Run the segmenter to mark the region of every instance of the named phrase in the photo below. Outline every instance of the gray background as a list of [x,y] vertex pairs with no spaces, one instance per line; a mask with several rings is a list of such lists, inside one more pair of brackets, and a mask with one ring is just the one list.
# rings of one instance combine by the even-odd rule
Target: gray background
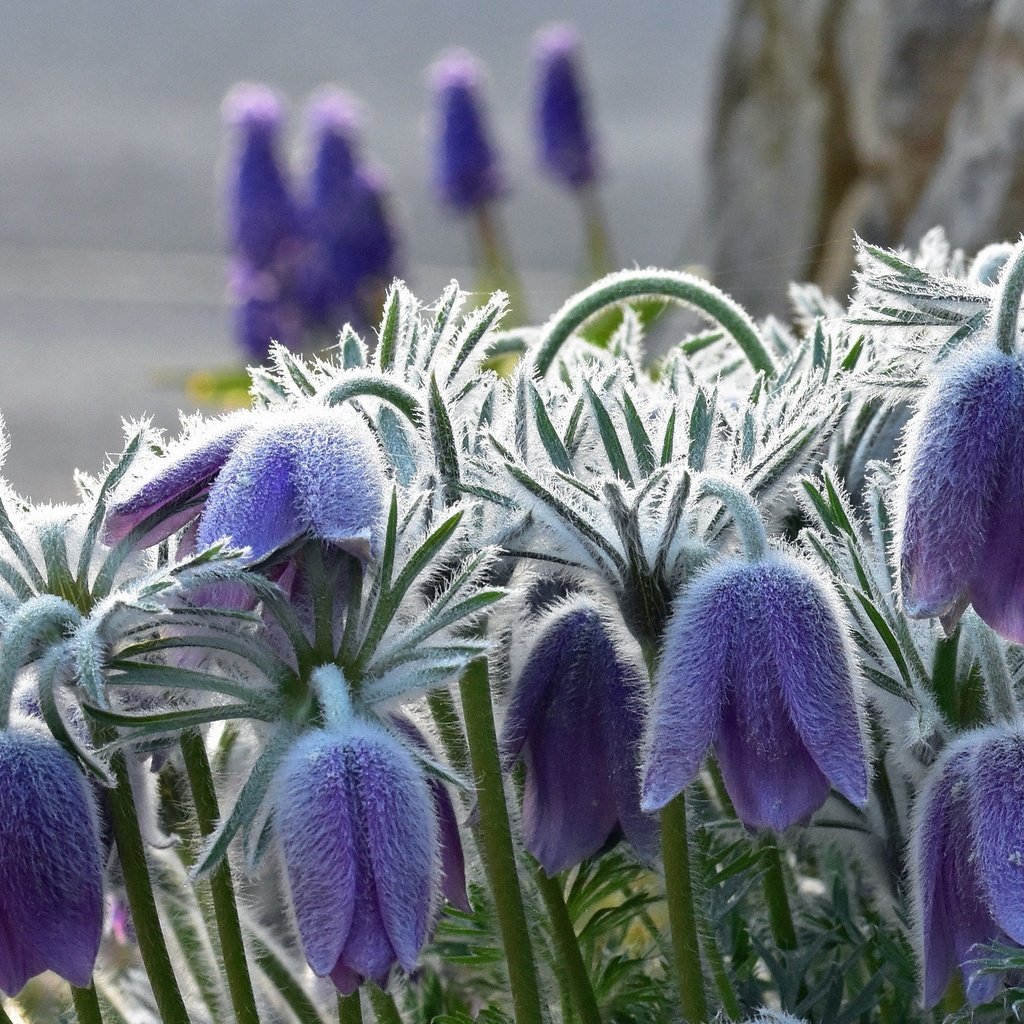
[[558,306],[579,279],[579,226],[573,204],[536,172],[530,131],[532,34],[549,20],[572,19],[580,29],[607,174],[604,199],[619,266],[701,259],[706,132],[714,96],[714,73],[730,6],[722,0],[604,4],[385,2],[347,5],[232,2],[96,3],[13,3],[4,8],[0,61],[0,405],[12,445],[3,473],[17,491],[37,500],[71,500],[73,468],[94,472],[121,444],[121,416],[151,415],[159,426],[175,429],[178,408],[195,409],[179,384],[191,367],[227,367],[240,359],[228,337],[219,177],[225,142],[218,106],[228,87],[238,79],[262,80],[281,90],[291,103],[289,146],[301,161],[301,104],[320,83],[335,82],[359,95],[367,106],[366,150],[389,170],[404,242],[406,275],[419,297],[430,300],[453,275],[470,284],[467,226],[442,214],[429,191],[427,66],[440,51],[453,44],[471,48],[489,65],[488,106],[514,191],[503,210],[507,234],[526,281],[534,320]]

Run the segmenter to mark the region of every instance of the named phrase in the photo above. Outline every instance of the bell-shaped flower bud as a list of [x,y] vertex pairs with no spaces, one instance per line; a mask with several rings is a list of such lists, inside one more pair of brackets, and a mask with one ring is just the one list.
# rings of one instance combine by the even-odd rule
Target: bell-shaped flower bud
[[515,681],[503,727],[501,744],[504,761],[509,766],[522,759],[525,769],[522,821],[525,847],[551,876],[597,853],[624,834],[643,859],[652,860],[657,853],[657,823],[639,810],[639,763],[646,706],[647,678],[639,646],[588,598],[577,597],[560,605],[536,622],[534,638]]
[[363,559],[373,556],[380,538],[386,481],[382,457],[374,437],[360,417],[349,408],[313,406],[299,409],[231,415],[210,425],[172,450],[157,470],[109,507],[105,528],[109,543],[120,539],[163,508],[168,516],[143,535],[139,544],[154,544],[198,516],[195,544],[200,549],[226,536],[236,546],[250,548],[250,561],[256,562],[303,535],[335,545]]
[[598,171],[597,149],[593,133],[579,66],[579,35],[571,25],[558,24],[547,27],[538,34],[535,44],[538,79],[536,107],[536,122],[541,166],[556,179],[574,190],[594,182]]
[[350,993],[366,978],[383,985],[394,963],[411,972],[431,926],[438,879],[438,831],[430,792],[422,771],[409,751],[381,727],[354,719],[335,731],[315,731],[301,738],[288,753],[275,778],[274,819],[298,929],[306,958],[316,976],[329,976],[341,992]]
[[481,98],[482,71],[476,58],[466,51],[456,50],[443,55],[432,67],[431,76],[437,112],[436,145],[436,183],[441,200],[457,212],[469,211],[496,198],[505,192],[504,176],[490,136]]
[[977,961],[985,945],[997,942],[1024,945],[1024,732],[1020,726],[1002,725],[968,733],[946,749],[933,767],[916,801],[911,846],[911,875],[920,953],[923,963],[923,1000],[926,1007],[934,1006],[941,998],[956,967],[961,970],[968,999],[975,1005],[994,999],[1002,984],[999,974],[976,973]]
[[662,808],[695,778],[710,747],[714,747],[726,788],[741,821],[751,828],[765,827],[779,831],[806,819],[824,803],[831,785],[857,806],[867,801],[868,768],[857,672],[838,600],[801,561],[785,553],[771,552],[754,561],[726,560],[707,568],[674,603],[658,665],[641,804],[647,812]]
[[903,459],[904,472],[898,504],[897,539],[903,609],[912,618],[939,616],[952,629],[968,604],[1000,635],[1015,642],[1024,642],[1024,535],[1019,526],[1020,509],[1024,506],[1024,454],[1018,441],[1024,428],[1024,366],[1019,358],[993,350],[972,351],[951,362],[933,384],[910,424]]
[[96,812],[85,780],[72,759],[41,726],[19,717],[11,728],[0,732],[0,990],[14,996],[31,977],[50,969],[80,988],[89,985],[102,934],[104,902],[101,851]]

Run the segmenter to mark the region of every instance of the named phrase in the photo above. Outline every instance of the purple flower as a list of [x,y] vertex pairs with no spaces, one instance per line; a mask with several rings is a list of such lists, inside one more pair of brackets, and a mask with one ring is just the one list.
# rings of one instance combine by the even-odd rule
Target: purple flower
[[479,61],[466,51],[456,50],[443,55],[433,66],[431,74],[438,114],[436,180],[441,200],[458,212],[465,212],[495,199],[505,192],[504,177],[489,135],[480,97],[482,75]]
[[233,334],[249,358],[262,361],[266,358],[271,342],[276,341],[290,348],[297,348],[301,344],[304,328],[304,316],[289,283],[284,283],[269,271],[253,269],[246,261],[236,261],[232,264],[229,287],[233,308]]
[[159,469],[109,508],[105,528],[107,542],[114,543],[161,509],[169,513],[139,540],[140,545],[154,544],[198,516],[196,544],[199,549],[228,536],[234,545],[251,548],[250,561],[256,562],[303,535],[327,542],[364,559],[376,551],[387,483],[379,448],[367,426],[352,409],[315,406],[283,412],[248,412],[225,417],[172,450]]
[[589,599],[578,597],[560,605],[536,623],[535,638],[515,683],[502,732],[501,747],[506,766],[522,759],[526,772],[523,800],[523,831],[525,846],[551,876],[596,853],[623,834],[643,858],[652,860],[657,851],[656,823],[640,811],[638,767],[645,709],[646,677],[640,652],[620,627],[616,629]]
[[8,996],[17,994],[29,978],[49,969],[81,988],[89,985],[101,938],[103,919],[103,877],[97,817],[87,785],[71,757],[40,727],[25,719],[9,730],[0,731],[0,987]]
[[1024,368],[1019,358],[993,350],[973,351],[951,363],[930,389],[909,427],[903,460],[904,474],[899,505],[898,547],[903,608],[913,618],[940,616],[947,628],[953,628],[968,603],[1000,635],[1015,642],[1024,642],[1024,533],[1020,528],[1020,510],[1024,505],[1024,451],[1019,442],[1024,426]]
[[961,969],[968,999],[975,1005],[993,999],[1002,985],[999,976],[975,974],[979,946],[995,942],[1024,944],[1024,737],[1019,726],[998,726],[966,734],[942,753],[917,799],[911,846],[911,869],[920,950],[923,960],[923,998],[926,1008],[935,1005],[942,996],[956,967]]
[[578,63],[579,35],[572,26],[557,23],[539,32],[534,43],[538,72],[538,89],[536,109],[536,121],[539,137],[541,166],[557,179],[574,189],[593,183],[597,174],[597,154]]
[[341,992],[350,993],[367,977],[383,985],[394,963],[411,972],[431,926],[438,875],[438,835],[429,788],[415,759],[399,742],[378,726],[352,719],[339,733],[316,731],[301,738],[287,755],[276,777],[275,824],[280,841],[285,873],[306,958],[316,976],[329,976]]
[[830,784],[857,806],[866,803],[868,771],[853,657],[836,598],[795,558],[775,551],[756,561],[728,560],[712,565],[678,598],[669,621],[658,668],[643,789],[643,808],[651,812],[664,806],[694,779],[712,743],[737,815],[747,826],[782,830],[807,818],[825,802]]

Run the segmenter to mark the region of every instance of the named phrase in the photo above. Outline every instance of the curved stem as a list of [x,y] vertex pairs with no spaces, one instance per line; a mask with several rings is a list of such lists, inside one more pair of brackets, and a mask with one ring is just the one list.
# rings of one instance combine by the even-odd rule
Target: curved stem
[[783,950],[794,950],[797,946],[797,940],[785,882],[785,877],[778,848],[773,838],[768,838],[763,841],[762,854],[765,864],[765,872],[763,884],[771,929],[776,945]]
[[[225,856],[212,871],[209,878],[216,922],[231,1000],[238,1024],[259,1024],[259,1015],[250,976],[229,862]],[[204,740],[198,731],[190,730],[181,734],[180,745],[194,803],[201,836],[205,839],[215,830],[221,817],[211,768]]]
[[979,634],[981,659],[990,716],[994,722],[1014,723],[1018,716],[1016,700],[1012,679],[1007,665],[1003,648],[994,631],[980,619],[975,619]]
[[535,871],[535,882],[547,909],[552,929],[554,952],[562,967],[564,976],[572,1001],[581,1024],[601,1024],[601,1017],[589,975],[580,950],[576,933],[565,902],[563,888],[557,877],[550,878],[538,864]]
[[103,1024],[102,1015],[94,983],[86,988],[71,987],[72,999],[76,1015],[80,1024]]
[[516,1024],[544,1024],[538,980],[514,852],[496,737],[486,660],[477,660],[468,666],[459,682],[472,770],[476,784],[479,813],[477,836],[489,885],[494,901],[506,959]]
[[1024,240],[1017,243],[1006,262],[999,284],[999,293],[995,329],[995,344],[1005,354],[1012,354],[1016,351],[1017,341],[1017,322],[1024,289]]
[[732,516],[737,528],[747,558],[752,561],[762,558],[767,550],[767,535],[764,521],[756,504],[751,496],[728,480],[716,477],[704,477],[699,481],[696,498],[713,497],[722,502]]
[[548,372],[562,345],[589,318],[610,305],[641,296],[670,299],[696,310],[718,324],[733,338],[755,370],[761,371],[770,376],[775,373],[774,362],[764,345],[754,322],[741,306],[718,289],[693,275],[678,271],[651,269],[638,271],[624,271],[609,275],[571,298],[545,325],[540,346],[534,357],[536,372],[541,378]]
[[359,989],[347,996],[338,995],[337,1002],[339,1024],[362,1024],[362,1015]]
[[691,874],[685,794],[680,792],[661,812],[661,832],[667,902],[675,972],[680,992],[683,1015],[688,1024],[703,1024],[707,1017],[707,1006]]

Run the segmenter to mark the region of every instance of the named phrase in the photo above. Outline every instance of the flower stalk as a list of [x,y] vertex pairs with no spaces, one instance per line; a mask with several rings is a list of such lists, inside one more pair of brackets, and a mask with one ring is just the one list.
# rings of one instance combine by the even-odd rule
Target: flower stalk
[[[103,1024],[103,1019],[94,983],[84,988],[72,986],[71,990],[73,1003],[79,1024]],[[0,1020],[6,1020],[6,1014]]]

